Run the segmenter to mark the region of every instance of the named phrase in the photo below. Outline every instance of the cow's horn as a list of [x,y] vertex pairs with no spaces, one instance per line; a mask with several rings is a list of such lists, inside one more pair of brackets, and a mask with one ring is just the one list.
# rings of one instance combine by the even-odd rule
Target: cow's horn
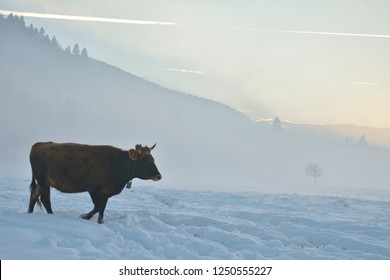
[[156,144],[156,143],[150,148],[150,152],[151,151],[155,148]]

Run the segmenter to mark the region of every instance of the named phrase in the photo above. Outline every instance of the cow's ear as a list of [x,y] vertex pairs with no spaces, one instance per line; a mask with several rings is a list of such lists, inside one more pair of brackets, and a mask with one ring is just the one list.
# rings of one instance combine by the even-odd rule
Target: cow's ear
[[129,155],[130,159],[135,160],[137,160],[139,155],[137,151],[134,149],[130,149],[129,151]]

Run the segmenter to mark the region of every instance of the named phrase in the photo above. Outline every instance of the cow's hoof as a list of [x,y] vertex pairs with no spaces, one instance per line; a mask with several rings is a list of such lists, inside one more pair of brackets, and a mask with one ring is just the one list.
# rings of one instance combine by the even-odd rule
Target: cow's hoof
[[98,219],[98,223],[101,224],[105,223],[104,222],[104,220],[102,219]]
[[126,188],[130,189],[132,185],[132,181],[130,181],[126,184]]
[[89,220],[92,218],[92,215],[88,214],[83,214],[80,216],[82,219]]

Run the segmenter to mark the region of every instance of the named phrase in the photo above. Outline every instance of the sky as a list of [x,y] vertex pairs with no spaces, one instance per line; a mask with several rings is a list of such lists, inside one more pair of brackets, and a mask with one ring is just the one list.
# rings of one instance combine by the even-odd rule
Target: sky
[[348,123],[390,129],[390,1],[384,0],[361,1],[357,0],[300,0],[292,1],[270,0],[198,0],[194,1],[172,0],[115,0],[111,1],[99,0],[0,0],[0,10],[24,12],[26,23],[45,28],[47,34],[56,37],[63,47],[77,43],[88,50],[89,56],[119,67],[138,76],[173,89],[221,102],[243,112],[255,120],[277,116],[283,119],[299,123],[331,124]]

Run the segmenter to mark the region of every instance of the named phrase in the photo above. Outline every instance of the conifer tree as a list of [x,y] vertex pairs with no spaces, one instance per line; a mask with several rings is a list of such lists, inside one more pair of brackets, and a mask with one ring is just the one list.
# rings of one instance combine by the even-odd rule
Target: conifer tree
[[88,58],[88,53],[86,49],[87,48],[83,48],[82,53],[81,51],[81,56],[84,58]]
[[78,44],[76,43],[73,48],[72,54],[75,55],[80,55],[80,49]]
[[55,36],[53,36],[51,41],[53,45],[55,48],[60,49],[61,48]]
[[71,47],[69,46],[67,47],[66,47],[64,51],[65,51],[65,53],[70,55],[71,53]]
[[39,33],[38,33],[40,37],[43,37],[41,38],[45,37],[45,31],[43,27],[42,27],[39,29]]

